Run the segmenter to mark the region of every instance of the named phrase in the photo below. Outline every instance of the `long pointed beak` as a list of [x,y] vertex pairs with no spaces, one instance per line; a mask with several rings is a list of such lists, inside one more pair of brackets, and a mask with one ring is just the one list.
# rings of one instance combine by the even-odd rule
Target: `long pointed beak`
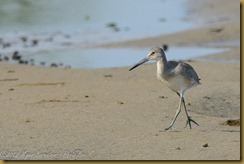
[[145,63],[150,60],[146,59],[148,58],[145,58],[143,59],[138,63],[134,65],[134,66],[129,69],[129,71],[130,71],[144,63]]

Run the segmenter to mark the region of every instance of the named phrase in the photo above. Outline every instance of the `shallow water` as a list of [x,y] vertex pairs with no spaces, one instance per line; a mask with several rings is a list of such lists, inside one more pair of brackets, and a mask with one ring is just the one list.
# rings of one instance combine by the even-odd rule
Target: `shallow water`
[[[101,68],[127,66],[133,64],[145,56],[149,49],[140,49],[118,48],[109,49],[101,48],[85,48],[106,42],[126,40],[133,38],[143,38],[160,34],[172,33],[190,28],[196,26],[189,22],[183,21],[186,11],[184,7],[186,0],[132,0],[101,0],[43,0],[39,1],[25,0],[10,0],[6,1],[0,1],[0,40],[0,55],[11,57],[14,51],[18,51],[24,60],[29,60],[33,59],[35,65],[40,65],[40,62],[45,62],[47,67],[52,63],[54,63],[66,66],[68,65],[75,68]],[[170,59],[187,59],[211,53],[224,51],[224,49],[212,49],[188,47],[190,48],[170,47],[167,56]]]
[[[26,60],[34,59],[37,65],[42,61],[46,61],[46,65],[50,65],[52,63],[62,63],[65,65],[69,65],[75,68],[106,68],[115,67],[130,66],[136,63],[140,60],[145,57],[148,52],[148,49],[143,49],[121,48],[114,48],[110,49],[100,48],[96,48],[94,49],[76,49],[68,50],[52,51],[48,53],[44,52],[40,52],[35,54],[28,55],[23,58],[28,59]],[[171,47],[166,53],[168,60],[185,60],[203,55],[220,52],[225,51],[225,49],[213,49],[190,47]]]
[[44,0],[40,1],[24,0],[9,0],[7,1],[0,1],[0,11],[1,15],[0,20],[0,33],[23,32],[34,32],[38,33],[43,32],[51,33],[56,32],[60,32],[67,33],[71,35],[76,35],[73,33],[80,33],[83,38],[87,38],[93,40],[104,40],[105,37],[109,40],[124,39],[150,36],[165,33],[172,33],[178,31],[180,31],[193,26],[193,23],[182,21],[185,11],[184,5],[186,0],[136,0],[74,0]]

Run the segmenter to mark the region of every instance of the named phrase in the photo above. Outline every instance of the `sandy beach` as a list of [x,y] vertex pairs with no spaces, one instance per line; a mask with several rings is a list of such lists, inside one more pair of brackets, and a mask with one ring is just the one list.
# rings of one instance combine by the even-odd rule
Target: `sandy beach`
[[[178,106],[179,97],[156,79],[156,63],[146,64],[130,72],[128,71],[129,67],[124,67],[97,69],[66,69],[13,64],[0,61],[0,97],[1,105],[0,109],[1,115],[0,124],[1,128],[0,143],[0,159],[7,160],[121,160],[240,160],[240,46],[215,44],[227,41],[240,40],[240,20],[239,5],[229,0],[221,0],[224,5],[219,5],[220,0],[201,0],[197,6],[191,0],[187,6],[189,10],[189,16],[185,17],[186,21],[196,21],[200,27],[176,33],[143,39],[112,43],[99,46],[106,47],[148,47],[161,46],[164,42],[169,45],[186,46],[225,47],[227,51],[217,54],[210,54],[203,57],[185,61],[193,66],[201,79],[201,85],[186,91],[185,97],[186,105],[190,115],[200,126],[193,125],[192,129],[184,128],[186,119],[183,109],[174,125],[175,129],[163,132],[159,132],[170,124]],[[212,61],[203,63],[203,59]],[[215,18],[209,17],[215,13]],[[227,60],[227,62],[218,62],[222,60]]]

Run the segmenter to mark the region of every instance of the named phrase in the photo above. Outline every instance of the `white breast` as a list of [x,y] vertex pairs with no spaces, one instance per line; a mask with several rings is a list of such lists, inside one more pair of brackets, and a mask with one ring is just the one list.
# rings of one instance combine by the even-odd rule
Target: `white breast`
[[164,84],[172,90],[176,92],[180,92],[181,94],[181,92],[186,90],[188,87],[188,85],[184,79],[185,78],[180,77],[182,76],[177,76],[170,78],[167,79],[167,80],[162,77],[163,76],[158,75],[157,78]]

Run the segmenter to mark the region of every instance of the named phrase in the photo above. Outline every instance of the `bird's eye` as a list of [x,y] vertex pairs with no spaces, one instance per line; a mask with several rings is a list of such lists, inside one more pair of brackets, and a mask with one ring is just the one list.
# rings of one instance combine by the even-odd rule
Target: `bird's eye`
[[155,54],[155,52],[152,52],[151,55]]

